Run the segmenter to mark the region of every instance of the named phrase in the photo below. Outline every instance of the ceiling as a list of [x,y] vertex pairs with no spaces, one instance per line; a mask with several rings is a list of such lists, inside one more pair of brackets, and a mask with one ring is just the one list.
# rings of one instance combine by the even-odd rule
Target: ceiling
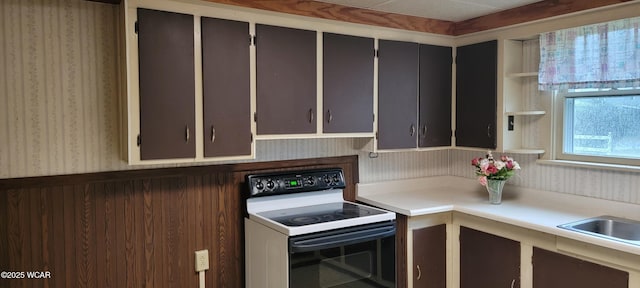
[[316,1],[370,10],[399,14],[456,22],[462,21],[533,3],[541,1],[539,0],[318,0]]

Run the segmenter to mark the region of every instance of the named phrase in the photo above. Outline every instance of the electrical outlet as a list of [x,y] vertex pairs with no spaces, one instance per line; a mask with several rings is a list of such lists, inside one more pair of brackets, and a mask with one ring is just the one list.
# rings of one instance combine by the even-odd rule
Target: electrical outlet
[[195,268],[196,272],[199,272],[204,271],[209,269],[209,263],[208,250],[204,249],[206,250],[195,251]]

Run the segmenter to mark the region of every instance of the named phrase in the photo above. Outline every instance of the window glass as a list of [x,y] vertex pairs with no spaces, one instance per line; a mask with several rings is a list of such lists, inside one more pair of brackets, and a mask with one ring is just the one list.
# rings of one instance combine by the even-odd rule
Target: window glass
[[[564,98],[563,141],[562,150],[563,154],[617,158],[640,159],[640,93],[629,95],[597,96],[571,96],[571,92]],[[614,161],[600,161],[604,162],[616,162]]]

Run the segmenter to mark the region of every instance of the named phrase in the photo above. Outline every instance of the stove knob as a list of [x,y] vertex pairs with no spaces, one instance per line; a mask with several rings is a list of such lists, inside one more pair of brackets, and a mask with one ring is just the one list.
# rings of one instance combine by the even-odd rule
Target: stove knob
[[255,188],[258,190],[262,190],[264,189],[264,185],[262,181],[258,180],[255,184]]
[[327,175],[324,175],[323,177],[323,181],[327,184],[329,184],[331,182],[331,178]]
[[334,176],[333,174],[333,182],[337,184],[339,181],[340,183],[340,179],[336,173]]
[[267,189],[271,190],[275,188],[275,182],[274,184],[273,180],[269,179],[266,184]]
[[307,185],[308,186],[314,186],[316,183],[316,181],[314,177],[312,176],[308,176],[310,177],[306,178],[305,182]]

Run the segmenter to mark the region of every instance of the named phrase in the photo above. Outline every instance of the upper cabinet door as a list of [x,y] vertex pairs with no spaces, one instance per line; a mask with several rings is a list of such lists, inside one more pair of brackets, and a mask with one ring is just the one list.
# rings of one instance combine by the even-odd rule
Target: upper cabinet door
[[262,135],[275,134],[292,134],[315,133],[317,129],[316,119],[317,115],[316,102],[317,97],[316,50],[316,32],[312,31],[256,24],[257,96],[257,133]]
[[419,58],[419,47],[417,43],[383,40],[379,40],[379,53],[378,60],[379,70],[378,99],[379,104],[378,133],[378,149],[394,149],[417,148],[417,118]]
[[201,18],[202,48],[203,100],[204,157],[251,155],[251,148],[250,80],[249,23],[203,17]]
[[456,110],[456,145],[461,146],[496,149],[497,101],[497,40],[487,42],[457,47]]
[[195,83],[194,60],[194,17],[189,15],[138,8],[137,12],[138,20],[139,78],[140,112],[140,160],[179,158],[195,158]]
[[323,33],[323,102],[324,110],[323,133],[352,133],[373,132],[373,101],[374,57],[374,39],[327,33]]
[[451,115],[452,107],[451,103],[452,89],[452,48],[448,47],[420,44],[420,92],[419,101],[420,105],[419,116],[419,147],[451,146]]

